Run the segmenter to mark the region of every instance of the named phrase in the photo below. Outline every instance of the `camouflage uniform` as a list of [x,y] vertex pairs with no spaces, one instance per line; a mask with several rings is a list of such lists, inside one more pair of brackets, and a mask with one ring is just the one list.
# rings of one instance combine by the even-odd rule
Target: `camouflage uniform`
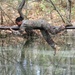
[[48,31],[48,32],[52,34],[56,34],[63,30],[64,30],[64,28],[60,26],[61,27],[57,27],[56,25],[56,27],[49,24],[47,21],[43,20],[39,19],[41,20],[33,20],[35,21],[29,20],[23,20],[23,22],[21,26],[20,25],[20,30],[23,31],[25,31],[26,28],[39,29],[43,28],[43,29]]
[[27,28],[34,29],[40,29],[41,32],[44,38],[47,42],[52,48],[57,49],[55,47],[55,43],[52,39],[49,33],[54,34],[56,34],[63,30],[64,30],[64,28],[60,26],[61,27],[56,27],[49,24],[47,21],[43,20],[32,20],[34,21],[30,20],[23,20],[22,25],[20,27],[20,33],[24,32]]

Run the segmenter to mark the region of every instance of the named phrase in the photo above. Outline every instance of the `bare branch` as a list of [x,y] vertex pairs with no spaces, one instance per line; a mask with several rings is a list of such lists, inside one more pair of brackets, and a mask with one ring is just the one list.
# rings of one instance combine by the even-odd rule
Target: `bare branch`
[[65,21],[59,11],[51,0],[46,0],[49,2],[53,5],[54,8],[57,12],[61,18],[64,23],[65,23]]
[[24,18],[24,16],[22,12],[22,9],[25,3],[25,0],[22,0],[22,1],[19,6],[18,8],[18,12],[21,17]]
[[13,20],[9,17],[10,16],[6,14],[4,10],[3,10],[1,6],[0,7],[1,11],[10,19],[8,20],[12,20],[10,21],[14,24]]

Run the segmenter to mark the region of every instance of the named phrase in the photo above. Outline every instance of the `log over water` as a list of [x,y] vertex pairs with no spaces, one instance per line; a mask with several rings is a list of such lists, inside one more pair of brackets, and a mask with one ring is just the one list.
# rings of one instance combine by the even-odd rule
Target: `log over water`
[[17,25],[9,26],[4,26],[0,25],[0,30],[10,30],[10,28],[14,30],[19,30],[19,27]]
[[69,26],[67,27],[65,28],[67,29],[75,29],[75,26]]
[[[19,27],[17,25],[9,26],[4,26],[0,25],[0,30],[10,30],[10,28],[14,30],[19,30]],[[69,26],[64,29],[75,29],[75,26]],[[35,29],[40,29],[41,30],[43,28],[32,28]]]

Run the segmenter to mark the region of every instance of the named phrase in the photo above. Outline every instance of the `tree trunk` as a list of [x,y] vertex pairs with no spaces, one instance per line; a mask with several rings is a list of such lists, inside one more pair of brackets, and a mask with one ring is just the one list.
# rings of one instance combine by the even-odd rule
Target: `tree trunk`
[[1,25],[3,25],[3,13],[1,9]]
[[66,12],[66,16],[67,22],[65,23],[69,25],[70,23],[71,25],[71,0],[66,0],[67,5]]

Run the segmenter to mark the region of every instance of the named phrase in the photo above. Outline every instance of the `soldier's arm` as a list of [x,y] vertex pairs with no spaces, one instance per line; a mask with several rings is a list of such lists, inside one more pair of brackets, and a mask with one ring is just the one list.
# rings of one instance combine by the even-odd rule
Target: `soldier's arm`
[[10,28],[10,29],[14,35],[20,35],[22,34],[18,31],[16,31]]

